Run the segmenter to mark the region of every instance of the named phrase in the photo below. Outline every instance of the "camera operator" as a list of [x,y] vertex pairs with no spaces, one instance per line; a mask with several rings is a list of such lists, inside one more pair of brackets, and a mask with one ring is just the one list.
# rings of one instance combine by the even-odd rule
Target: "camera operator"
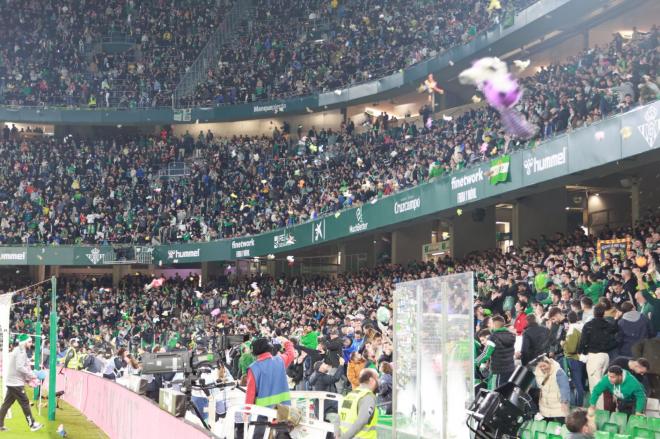
[[85,356],[82,363],[82,368],[90,373],[99,374],[103,372],[105,366],[105,362],[100,356],[99,347],[94,347],[89,349],[88,353]]
[[116,355],[109,358],[108,359],[103,370],[103,377],[110,380],[114,381],[119,375],[120,370],[126,367],[128,363],[126,359],[126,351],[123,347],[118,350]]
[[[286,371],[289,365],[293,362],[295,355],[293,344],[287,339],[283,337],[277,337],[277,341],[284,347],[284,352],[272,356],[273,346],[268,338],[259,338],[252,343],[252,352],[257,359],[248,367],[247,378],[247,386],[245,403],[272,408],[279,404],[290,405],[291,403]],[[255,429],[253,438],[262,438],[265,431],[265,425],[258,425]],[[265,417],[259,415],[257,422],[267,421]]]

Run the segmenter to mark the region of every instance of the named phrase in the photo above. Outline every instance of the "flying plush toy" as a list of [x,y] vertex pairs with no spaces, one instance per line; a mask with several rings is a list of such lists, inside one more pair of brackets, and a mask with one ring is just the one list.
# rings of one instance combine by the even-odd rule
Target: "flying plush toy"
[[476,86],[484,95],[489,105],[500,113],[502,123],[507,133],[515,137],[526,139],[533,137],[537,130],[537,127],[529,123],[522,114],[515,110],[514,106],[519,102],[522,96],[522,91],[515,77],[509,73],[506,64],[496,57],[487,57],[476,61],[471,68],[463,71],[459,76],[459,82]]

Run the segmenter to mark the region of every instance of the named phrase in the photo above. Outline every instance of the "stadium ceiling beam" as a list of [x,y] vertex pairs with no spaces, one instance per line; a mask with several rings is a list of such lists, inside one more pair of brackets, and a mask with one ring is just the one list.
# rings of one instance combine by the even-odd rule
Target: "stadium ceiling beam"
[[590,193],[621,193],[630,194],[632,189],[628,188],[602,187],[594,186],[571,185],[567,185],[565,190],[572,191],[580,191]]

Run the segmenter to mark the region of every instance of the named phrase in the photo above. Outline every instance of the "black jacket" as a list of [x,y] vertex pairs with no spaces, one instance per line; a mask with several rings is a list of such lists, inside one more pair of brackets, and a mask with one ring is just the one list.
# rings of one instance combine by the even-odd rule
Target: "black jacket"
[[314,371],[309,379],[309,383],[312,387],[314,391],[331,392],[336,393],[336,383],[341,379],[343,372],[343,368],[340,367],[336,368],[335,373],[331,375],[324,373],[318,371],[318,364],[317,364]]
[[522,365],[526,365],[531,361],[540,355],[548,352],[550,344],[550,330],[544,326],[536,324],[535,325],[527,327],[523,333],[521,352],[521,361]]
[[493,374],[499,374],[511,372],[515,369],[514,358],[514,353],[515,335],[508,331],[496,331],[490,335],[489,340],[495,344],[495,348],[491,356],[490,363],[490,369]]
[[581,335],[578,352],[582,354],[595,353],[608,353],[617,347],[617,326],[607,321],[603,318],[594,318],[584,325]]
[[341,337],[338,337],[334,339],[328,339],[326,343],[326,349],[327,351],[324,360],[327,364],[333,367],[339,367],[339,359],[342,357],[343,341]]

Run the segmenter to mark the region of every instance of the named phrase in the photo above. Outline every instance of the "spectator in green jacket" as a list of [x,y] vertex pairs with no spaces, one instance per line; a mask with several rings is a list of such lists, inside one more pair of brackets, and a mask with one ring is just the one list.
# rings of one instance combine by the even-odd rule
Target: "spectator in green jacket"
[[544,266],[541,264],[537,264],[534,269],[535,273],[534,282],[534,286],[537,294],[543,292],[548,292],[548,286],[547,286],[549,278],[548,274],[544,270]]
[[590,273],[587,278],[589,280],[586,282],[581,284],[580,287],[583,291],[585,295],[589,297],[594,303],[598,302],[599,298],[603,296],[605,292],[605,285],[603,281],[599,281],[594,273]]
[[609,367],[607,375],[602,378],[594,388],[589,401],[590,407],[590,411],[594,410],[599,397],[605,391],[609,391],[613,396],[616,402],[616,411],[625,413],[643,415],[645,410],[647,398],[643,386],[632,374],[618,366],[614,365]]
[[251,347],[250,343],[244,343],[241,349],[241,355],[239,358],[239,368],[241,377],[246,374],[249,367],[256,359],[251,351]]
[[304,328],[305,333],[300,340],[301,345],[307,348],[316,350],[318,346],[318,340],[320,333],[316,331],[313,323],[308,323]]

